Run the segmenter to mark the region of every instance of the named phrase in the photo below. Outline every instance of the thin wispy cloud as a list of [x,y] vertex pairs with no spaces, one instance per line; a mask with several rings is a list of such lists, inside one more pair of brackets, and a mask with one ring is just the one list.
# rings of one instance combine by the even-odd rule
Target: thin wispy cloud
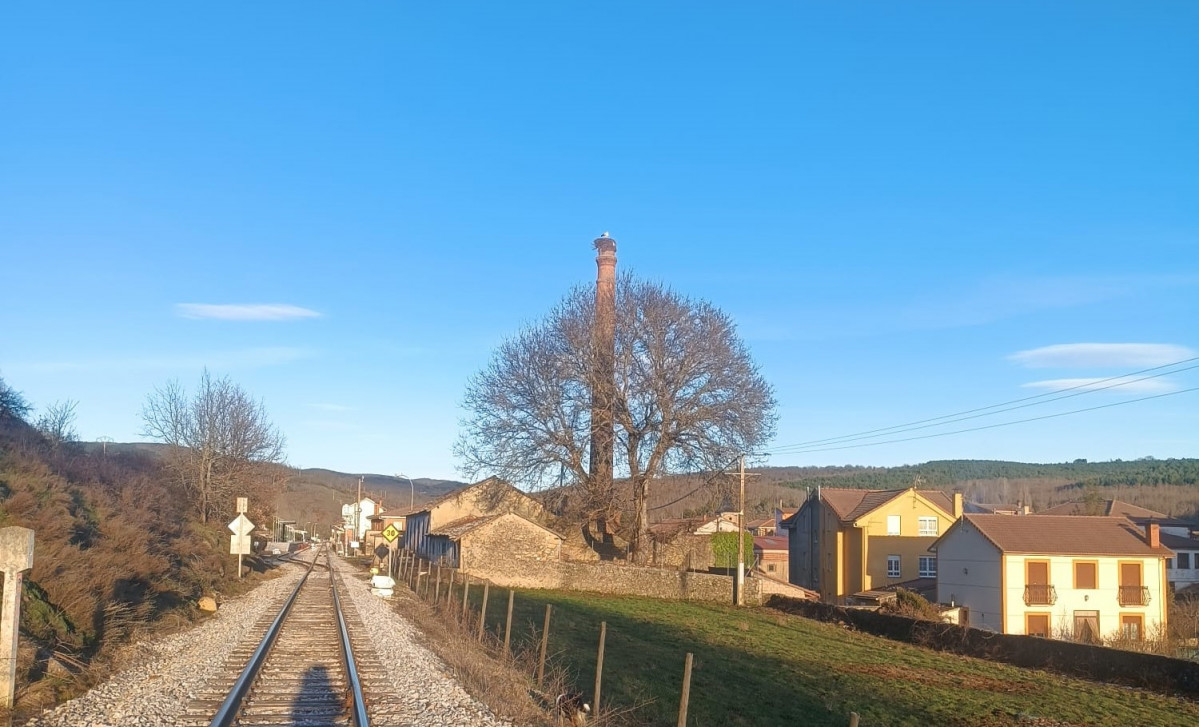
[[1176,391],[1180,388],[1166,379],[1149,379],[1129,382],[1124,384],[1110,379],[1094,378],[1063,378],[1048,380],[1036,381],[1023,384],[1023,388],[1041,389],[1049,391],[1079,390],[1079,391],[1100,389],[1117,393],[1164,393]]
[[302,425],[315,430],[334,432],[354,431],[359,428],[359,425],[349,422],[330,420],[305,420]]
[[345,412],[354,411],[354,407],[330,403],[313,403],[308,405],[312,408],[324,411],[333,412]]
[[114,357],[104,357],[67,361],[63,360],[19,363],[13,364],[10,368],[19,372],[44,373],[96,372],[121,371],[149,372],[189,370],[206,367],[217,370],[251,369],[282,365],[313,357],[316,353],[308,349],[288,347],[258,347],[246,349],[170,355],[145,355]]
[[322,314],[314,310],[289,304],[218,304],[180,303],[175,306],[177,314],[182,317],[192,319],[209,319],[235,321],[276,321],[295,320],[321,317]]
[[1010,355],[1008,359],[1029,368],[1095,368],[1106,367],[1141,368],[1165,365],[1199,356],[1199,352],[1185,346],[1169,344],[1133,343],[1077,343],[1054,345],[1022,351]]

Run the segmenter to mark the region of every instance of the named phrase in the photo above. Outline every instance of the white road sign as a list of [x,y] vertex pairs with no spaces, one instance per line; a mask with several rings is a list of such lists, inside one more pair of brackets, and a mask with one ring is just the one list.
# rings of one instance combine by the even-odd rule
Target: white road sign
[[247,536],[252,532],[255,526],[242,512],[238,517],[228,524],[228,529],[236,535]]
[[235,534],[230,536],[230,554],[239,554],[237,555],[251,554],[252,550],[252,541],[249,535],[237,535]]

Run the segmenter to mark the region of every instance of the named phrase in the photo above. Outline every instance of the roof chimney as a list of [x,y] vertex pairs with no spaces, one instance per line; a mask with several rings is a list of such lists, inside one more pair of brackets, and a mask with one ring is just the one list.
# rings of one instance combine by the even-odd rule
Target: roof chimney
[[1150,522],[1145,525],[1145,531],[1146,541],[1151,548],[1160,548],[1160,527],[1158,523]]
[[956,520],[961,517],[964,511],[963,498],[963,494],[959,491],[955,491],[953,494],[953,515]]

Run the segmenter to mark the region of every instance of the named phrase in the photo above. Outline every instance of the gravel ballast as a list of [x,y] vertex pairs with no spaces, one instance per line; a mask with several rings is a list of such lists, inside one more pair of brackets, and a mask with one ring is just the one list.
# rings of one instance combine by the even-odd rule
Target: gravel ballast
[[439,727],[490,727],[511,724],[496,717],[488,708],[465,691],[442,660],[420,643],[420,633],[412,623],[395,611],[387,601],[372,594],[363,574],[334,557],[335,566],[377,653],[383,657],[393,687],[386,706],[380,705],[379,713],[372,713],[372,726],[384,727],[415,725]]
[[226,659],[241,640],[249,638],[259,617],[280,606],[306,569],[297,565],[285,565],[283,575],[260,585],[248,593],[224,603],[210,620],[186,631],[131,647],[124,661],[138,663],[119,672],[102,684],[84,694],[34,718],[26,724],[32,727],[119,727],[181,724],[185,709],[193,695],[222,669]]
[[[275,612],[306,570],[298,565],[285,565],[283,574],[240,597],[223,603],[212,619],[186,631],[131,646],[124,656],[125,663],[135,663],[88,692],[26,722],[31,727],[86,727],[175,726],[190,723],[186,710],[191,700],[220,675],[227,659],[240,641],[260,638],[255,627],[264,615]],[[342,584],[366,631],[364,635],[382,659],[388,673],[389,694],[368,694],[373,727],[391,727],[413,725],[437,727],[488,727],[508,725],[462,688],[443,661],[420,643],[420,633],[412,623],[392,609],[388,602],[372,594],[362,574],[333,556]]]

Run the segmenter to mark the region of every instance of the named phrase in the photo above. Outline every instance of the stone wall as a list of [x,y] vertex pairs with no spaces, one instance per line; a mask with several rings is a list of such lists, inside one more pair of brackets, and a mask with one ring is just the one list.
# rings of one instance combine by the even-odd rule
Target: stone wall
[[559,560],[563,538],[517,515],[508,513],[462,536],[460,554],[463,566],[468,573],[489,572],[508,567],[514,563],[534,563]]
[[712,550],[712,535],[679,534],[672,538],[661,540],[651,540],[653,564],[658,567],[688,570],[707,570],[716,565]]
[[[485,579],[500,587],[536,588],[593,592],[615,595],[629,595],[678,600],[691,600],[731,603],[733,582],[730,576],[609,563],[574,563],[558,561],[533,561],[500,558],[493,558],[485,569],[475,568],[468,562],[465,572],[473,577]],[[748,578],[746,582],[745,603],[753,605],[761,603],[760,579]]]

